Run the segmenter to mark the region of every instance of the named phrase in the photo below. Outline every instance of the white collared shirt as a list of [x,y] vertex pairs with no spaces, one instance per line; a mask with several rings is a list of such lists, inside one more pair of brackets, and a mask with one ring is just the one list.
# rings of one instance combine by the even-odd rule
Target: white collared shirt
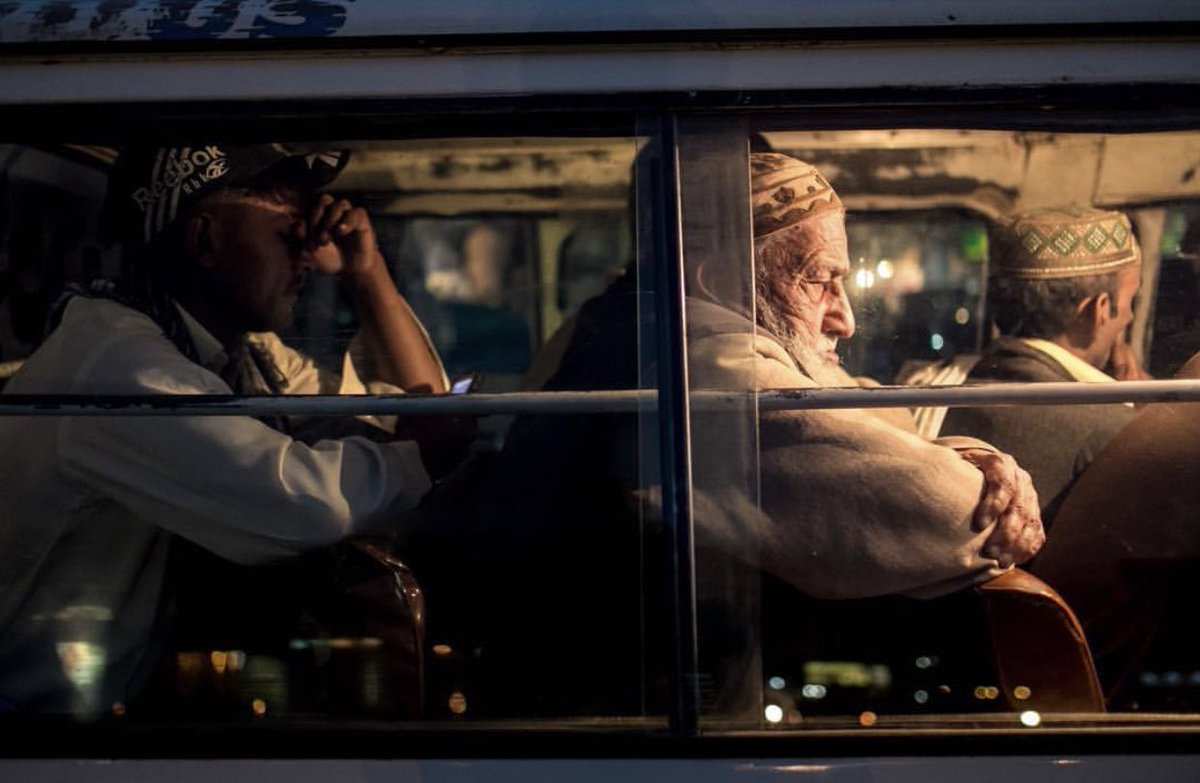
[[[179,535],[237,563],[261,563],[335,542],[349,535],[384,530],[395,512],[415,506],[431,485],[414,442],[379,443],[356,435],[304,444],[250,417],[174,416],[170,417],[7,417],[0,420],[0,474],[6,478],[0,489],[0,699],[43,711],[103,712],[123,698],[148,646],[164,582],[169,532]],[[5,387],[5,394],[230,394],[230,389],[216,374],[183,356],[149,317],[109,300],[77,298],[68,305],[61,324]],[[289,392],[337,390],[334,379],[272,336]],[[198,349],[212,361],[214,339],[185,313]]]
[[1064,348],[1055,343],[1039,338],[1017,338],[1032,348],[1048,355],[1062,366],[1075,381],[1087,383],[1110,383],[1116,380],[1102,371],[1076,356]]

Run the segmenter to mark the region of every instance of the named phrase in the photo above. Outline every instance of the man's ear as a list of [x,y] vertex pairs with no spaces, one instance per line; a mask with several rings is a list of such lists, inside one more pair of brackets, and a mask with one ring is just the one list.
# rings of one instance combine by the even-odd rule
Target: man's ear
[[1112,317],[1112,304],[1110,292],[1105,291],[1096,295],[1092,300],[1092,321],[1097,327],[1104,326]]
[[215,250],[217,244],[219,229],[219,223],[207,212],[200,211],[196,213],[187,219],[184,228],[184,238],[185,248],[189,257],[194,260],[202,267],[210,267],[214,264]]
[[1080,301],[1076,306],[1073,330],[1077,336],[1076,340],[1081,344],[1090,344],[1096,335],[1111,317],[1110,311],[1111,297],[1106,291]]

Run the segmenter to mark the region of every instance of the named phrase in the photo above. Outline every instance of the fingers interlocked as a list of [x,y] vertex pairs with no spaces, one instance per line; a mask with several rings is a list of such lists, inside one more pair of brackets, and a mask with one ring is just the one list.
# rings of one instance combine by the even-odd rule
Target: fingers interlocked
[[960,452],[964,459],[974,465],[982,472],[984,480],[983,496],[977,507],[973,522],[977,530],[985,530],[994,525],[994,529],[984,544],[983,555],[997,560],[1001,567],[1024,563],[1040,550],[1045,541],[1045,537],[1037,494],[1029,474],[1009,455],[980,449],[973,449]]

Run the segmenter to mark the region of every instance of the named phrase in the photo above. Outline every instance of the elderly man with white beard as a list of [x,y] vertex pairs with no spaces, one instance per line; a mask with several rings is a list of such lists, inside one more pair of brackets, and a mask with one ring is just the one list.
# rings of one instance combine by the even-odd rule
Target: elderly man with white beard
[[[474,650],[477,681],[471,706],[476,715],[638,714],[661,701],[666,682],[664,595],[656,571],[666,539],[650,517],[660,492],[648,484],[638,442],[648,423],[641,415],[599,413],[571,416],[518,416],[495,460],[458,474],[400,532],[398,548],[419,578],[429,600],[430,638],[452,640],[454,648]],[[703,560],[697,567],[699,622],[707,634],[700,665],[723,695],[746,693],[738,683],[751,671],[742,655],[754,646],[743,633],[744,597],[768,581],[817,599],[898,595],[937,597],[988,579],[1031,557],[1043,542],[1037,499],[1028,476],[1010,459],[978,441],[958,438],[959,450],[918,438],[907,412],[801,411],[765,413],[761,418],[696,411],[692,418],[695,541]],[[758,321],[727,301],[740,286],[724,283],[728,265],[700,263],[706,247],[689,248],[688,361],[692,387],[736,392],[855,384],[837,364],[836,342],[853,334],[853,317],[841,286],[848,266],[842,203],[813,167],[778,154],[752,156],[758,274]],[[565,346],[543,388],[548,391],[636,388],[648,358],[637,351],[647,294],[632,270],[585,304],[560,338]],[[737,460],[740,445],[751,459]],[[629,502],[645,498],[650,509]]]
[[[969,437],[928,441],[915,434],[909,414],[901,410],[795,410],[761,413],[759,420],[759,500],[748,498],[738,467],[706,467],[719,460],[697,458],[708,470],[696,499],[698,539],[737,551],[806,594],[821,598],[857,598],[893,594],[930,598],[976,584],[1030,559],[1045,541],[1036,495],[1028,475],[1009,457]],[[755,391],[861,385],[840,367],[836,343],[853,335],[856,322],[844,289],[849,267],[844,205],[827,180],[810,164],[776,153],[751,154],[756,314],[736,311],[724,298],[719,267],[700,264],[688,302],[689,368],[693,388]],[[720,446],[700,429],[695,446],[698,455]]]

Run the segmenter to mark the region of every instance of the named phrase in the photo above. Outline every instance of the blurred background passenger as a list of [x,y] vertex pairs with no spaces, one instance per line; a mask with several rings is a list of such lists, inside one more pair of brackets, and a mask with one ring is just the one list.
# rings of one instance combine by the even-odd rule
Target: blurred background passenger
[[[1145,378],[1124,338],[1132,317],[1132,304],[1141,282],[1140,255],[1128,220],[1122,213],[1075,206],[1032,210],[1007,217],[993,226],[987,298],[997,334],[967,375],[967,383],[1024,382],[1063,382],[1108,383],[1116,379],[1103,371],[1115,363],[1117,378]],[[1102,448],[1134,415],[1133,407],[1120,404],[951,408],[945,415],[941,434],[976,436],[1013,455],[1031,475],[1049,525],[1068,488]]]
[[[1200,440],[1200,403],[1157,403],[1145,407],[1105,447],[1069,491],[1058,512],[1053,537],[1032,565],[1033,572],[1057,589],[1073,608],[1085,629],[1110,709],[1191,710],[1195,708],[1192,675],[1200,649],[1195,627],[1200,561],[1200,465],[1195,447]],[[1181,369],[1180,378],[1200,379],[1200,355]]]

